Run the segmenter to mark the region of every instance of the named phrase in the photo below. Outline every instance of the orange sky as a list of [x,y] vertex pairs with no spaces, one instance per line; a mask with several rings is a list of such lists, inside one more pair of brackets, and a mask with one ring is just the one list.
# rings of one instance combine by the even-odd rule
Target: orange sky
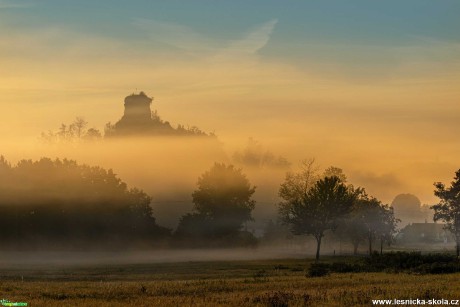
[[426,204],[437,201],[432,194],[434,181],[450,181],[460,164],[460,145],[458,141],[460,108],[460,73],[458,58],[451,55],[460,50],[460,45],[454,41],[421,37],[409,44],[380,45],[333,42],[326,46],[324,42],[308,42],[318,47],[359,54],[382,53],[400,60],[390,68],[382,69],[382,64],[365,61],[347,70],[341,68],[346,62],[318,62],[315,57],[303,56],[301,65],[289,56],[267,56],[267,49],[274,48],[277,32],[287,21],[282,18],[267,18],[248,29],[234,34],[230,44],[210,43],[191,26],[182,26],[137,19],[133,23],[139,31],[147,27],[181,32],[182,38],[194,34],[199,41],[185,40],[167,43],[177,45],[173,51],[151,47],[155,44],[144,40],[128,40],[51,23],[35,28],[15,28],[6,22],[0,22],[0,130],[2,134],[0,152],[13,161],[21,158],[38,157],[48,152],[38,142],[40,132],[57,129],[62,122],[67,123],[81,115],[94,127],[103,130],[105,123],[117,121],[122,116],[124,96],[140,89],[155,97],[152,108],[157,109],[160,115],[173,124],[195,125],[206,131],[215,131],[230,157],[233,151],[244,146],[248,137],[253,137],[273,152],[284,156],[294,163],[306,157],[315,157],[323,168],[333,165],[343,168],[352,183],[366,187],[370,193],[389,203],[398,193],[414,193]]

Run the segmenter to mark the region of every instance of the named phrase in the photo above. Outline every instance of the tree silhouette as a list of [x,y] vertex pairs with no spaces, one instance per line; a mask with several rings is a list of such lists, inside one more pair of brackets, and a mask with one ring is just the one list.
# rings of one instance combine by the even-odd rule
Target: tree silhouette
[[347,177],[344,173],[342,169],[334,166],[331,166],[325,170],[323,176],[324,177],[332,177],[334,176],[339,178],[343,184],[347,182]]
[[434,195],[440,198],[440,202],[430,208],[434,210],[434,221],[443,220],[446,224],[446,228],[455,236],[456,240],[456,254],[458,258],[460,254],[460,168],[455,174],[454,180],[451,183],[451,187],[446,187],[444,183],[438,182],[434,183],[435,187]]
[[335,230],[338,225],[339,219],[342,218],[351,211],[353,204],[356,199],[356,192],[351,189],[341,182],[338,177],[326,177],[319,180],[309,189],[305,195],[300,198],[294,198],[288,201],[289,206],[284,205],[280,211],[282,220],[291,227],[293,234],[299,235],[304,234],[311,235],[315,238],[317,243],[316,254],[316,261],[319,261],[321,242],[326,230]]
[[390,243],[392,240],[396,231],[396,227],[399,220],[394,217],[393,208],[387,205],[382,204],[378,199],[369,196],[362,190],[360,190],[351,212],[341,223],[340,228],[341,233],[350,239],[354,249],[354,254],[356,254],[359,244],[367,239],[368,243],[369,254],[372,255],[373,245],[376,239],[380,239],[380,250],[382,251],[384,242]]
[[[278,193],[280,197],[283,201],[279,204],[280,208],[280,211],[289,211],[290,206],[295,202],[299,202],[305,197],[312,186],[320,179],[319,172],[319,168],[315,164],[315,159],[308,159],[301,161],[300,172],[287,172],[285,180],[281,185]],[[284,212],[286,213],[281,214],[288,214],[288,212]]]
[[13,167],[2,157],[0,161],[0,236],[3,246],[10,244],[18,246],[27,246],[40,248],[40,243],[69,248],[80,248],[97,242],[101,246],[121,246],[137,244],[153,245],[154,239],[167,236],[169,231],[157,225],[150,206],[151,198],[139,189],[130,189],[110,170],[78,164],[75,161],[43,158],[37,161],[23,160]]
[[194,205],[194,213],[183,216],[180,221],[176,234],[183,236],[192,236],[206,238],[222,238],[226,237],[237,236],[242,228],[243,224],[247,221],[252,220],[251,213],[255,206],[255,201],[251,198],[255,191],[255,187],[251,187],[250,182],[240,169],[236,169],[233,165],[227,165],[219,163],[215,163],[213,167],[200,176],[197,183],[198,187],[192,194]]
[[251,198],[255,191],[255,187],[251,187],[248,178],[243,174],[241,169],[237,169],[232,165],[228,165],[216,163],[211,169],[203,174],[198,180],[198,189],[194,191],[192,195],[195,206],[194,208],[198,213],[208,217],[217,222],[220,226],[219,232],[226,233],[230,233],[235,232],[241,229],[243,223],[252,219],[251,213],[255,206],[255,201]]
[[93,141],[98,140],[102,138],[102,134],[98,129],[92,128],[87,129],[88,123],[85,119],[81,117],[77,117],[72,123],[68,124],[62,123],[58,130],[56,132],[50,131],[41,134],[41,140],[47,143],[53,144],[54,143],[76,143],[82,141]]

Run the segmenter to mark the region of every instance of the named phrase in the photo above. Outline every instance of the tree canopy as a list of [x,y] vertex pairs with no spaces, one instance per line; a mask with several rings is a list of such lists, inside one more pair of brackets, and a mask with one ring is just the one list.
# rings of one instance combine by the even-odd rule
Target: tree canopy
[[194,213],[183,216],[178,227],[177,233],[183,235],[215,237],[220,237],[236,235],[241,229],[245,222],[252,220],[251,213],[255,206],[255,202],[252,198],[255,191],[255,187],[251,186],[249,181],[243,173],[241,169],[237,169],[232,165],[226,165],[222,163],[216,163],[211,169],[200,176],[197,183],[198,187],[192,194],[194,206]]
[[454,235],[456,239],[456,253],[458,258],[460,251],[460,169],[456,171],[454,179],[451,183],[450,187],[446,187],[444,183],[438,182],[434,183],[435,188],[434,195],[440,199],[439,203],[431,207],[434,211],[434,221],[443,220],[446,224],[446,228],[451,231]]
[[280,212],[282,220],[291,227],[291,231],[297,235],[304,234],[311,235],[316,239],[317,243],[316,260],[319,260],[321,241],[326,230],[335,230],[338,225],[339,219],[343,217],[351,211],[354,202],[356,198],[356,194],[354,190],[342,183],[338,177],[326,177],[317,181],[301,198],[295,198],[287,199],[280,205]]
[[347,237],[351,242],[354,248],[354,252],[356,255],[358,246],[360,243],[367,240],[370,254],[372,253],[373,243],[376,239],[380,239],[381,249],[383,248],[383,242],[391,243],[396,232],[396,227],[399,220],[395,218],[392,207],[383,203],[374,197],[368,196],[363,189],[360,191],[351,211],[348,215],[342,222],[340,226],[341,235]]
[[143,242],[147,245],[153,245],[154,239],[168,234],[168,230],[157,225],[150,206],[151,198],[140,189],[130,188],[110,170],[78,164],[75,161],[43,158],[37,161],[23,160],[12,166],[1,156],[0,161],[0,236],[4,246],[10,244],[23,246],[50,245],[71,248],[78,248],[88,244],[98,242],[104,245],[120,246],[128,243]]

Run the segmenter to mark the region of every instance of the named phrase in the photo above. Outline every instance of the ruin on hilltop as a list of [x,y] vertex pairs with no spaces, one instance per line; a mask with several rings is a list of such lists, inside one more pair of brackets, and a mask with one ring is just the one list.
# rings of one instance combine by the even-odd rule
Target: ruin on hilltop
[[185,128],[183,125],[178,125],[177,128],[172,127],[170,123],[161,119],[156,110],[152,112],[151,107],[153,99],[142,91],[137,94],[134,93],[128,96],[124,100],[124,113],[121,119],[114,124],[109,123],[106,125],[105,134],[106,137],[136,136],[170,136],[174,135],[179,136],[214,136],[214,134],[207,134],[195,126]]

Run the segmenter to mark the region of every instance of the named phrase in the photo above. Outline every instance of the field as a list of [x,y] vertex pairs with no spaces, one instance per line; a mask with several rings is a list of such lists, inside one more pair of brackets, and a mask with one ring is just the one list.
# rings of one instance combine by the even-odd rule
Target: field
[[[17,265],[8,267],[2,266],[0,285],[0,299],[7,299],[14,302],[27,302],[31,306],[233,306],[370,306],[372,299],[406,299],[410,298],[429,299],[460,299],[460,274],[427,275],[377,273],[353,273],[333,274],[323,277],[306,277],[305,270],[312,261],[299,259],[285,260],[268,260],[220,261],[141,264],[105,265],[61,265],[56,267],[40,264],[23,266]],[[332,257],[324,259],[331,261]]]

